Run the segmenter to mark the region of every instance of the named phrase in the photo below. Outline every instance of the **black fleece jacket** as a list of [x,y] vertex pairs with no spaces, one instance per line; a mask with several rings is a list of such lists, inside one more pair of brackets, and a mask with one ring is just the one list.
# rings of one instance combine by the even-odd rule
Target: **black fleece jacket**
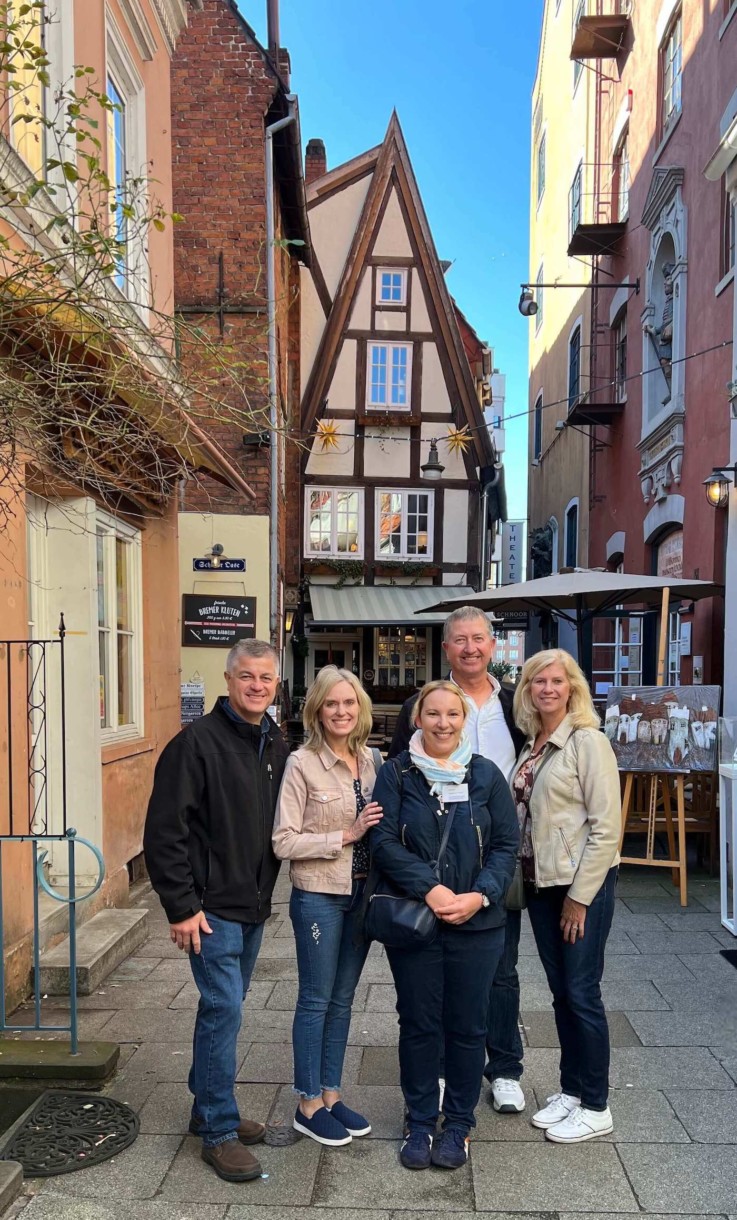
[[[400,712],[395,730],[387,757],[391,759],[399,756],[403,751],[408,749],[410,740],[415,730],[412,721],[412,712],[419,696],[418,692],[405,701]],[[513,716],[513,704],[514,690],[501,684],[498,697],[508,729],[512,739],[516,757],[520,755],[522,749],[526,742],[526,737],[516,726]]]
[[157,764],[144,832],[144,852],[149,875],[170,922],[176,923],[205,909],[223,918],[245,923],[260,923],[267,919],[279,865],[272,851],[271,840],[276,801],[289,748],[277,726],[269,717],[263,752],[259,758],[261,727],[233,720],[224,709],[225,697],[219,698],[211,712],[182,730],[165,748]]

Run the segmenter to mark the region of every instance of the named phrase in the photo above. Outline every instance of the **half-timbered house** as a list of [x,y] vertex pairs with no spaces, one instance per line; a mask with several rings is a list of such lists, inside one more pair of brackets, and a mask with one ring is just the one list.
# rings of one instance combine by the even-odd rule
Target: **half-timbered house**
[[493,526],[501,502],[499,461],[483,417],[491,352],[467,327],[474,353],[470,360],[460,328],[464,323],[449,294],[398,119],[393,114],[383,144],[312,180],[310,159],[323,150],[319,141],[308,145],[306,167],[308,208],[314,255],[312,268],[301,273],[301,439],[298,504],[293,502],[290,576],[296,595],[293,685],[308,685],[321,667],[331,661],[359,673],[377,704],[396,705],[425,680],[441,675],[443,613],[422,610],[454,590],[479,589],[485,580]]

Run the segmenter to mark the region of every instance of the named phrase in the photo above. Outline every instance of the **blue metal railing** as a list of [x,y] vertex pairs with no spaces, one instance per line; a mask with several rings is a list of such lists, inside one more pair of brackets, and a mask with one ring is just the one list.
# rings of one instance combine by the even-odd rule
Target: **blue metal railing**
[[[5,666],[0,665],[0,681],[5,688],[6,730],[6,772],[8,803],[8,833],[0,833],[0,947],[4,946],[3,871],[3,848],[6,843],[31,843],[33,854],[33,988],[35,1024],[19,1026],[6,1023],[5,960],[0,966],[0,1032],[69,1032],[72,1054],[78,1054],[76,904],[96,893],[104,881],[105,869],[102,854],[95,845],[77,836],[76,830],[67,826],[66,698],[65,681],[65,621],[61,614],[57,640],[0,640],[0,660],[5,659]],[[68,1025],[43,1025],[41,1016],[40,933],[39,899],[42,891],[54,900],[69,905],[69,978],[70,1020]],[[61,790],[58,833],[49,833],[48,743],[49,735],[47,696],[49,673],[48,659],[55,649],[58,655],[59,731],[55,738],[59,745]],[[61,893],[51,886],[45,874],[46,849],[41,850],[42,843],[67,845],[68,893]],[[88,848],[96,859],[98,875],[93,887],[82,894],[76,893],[76,849],[80,846]],[[27,773],[24,784],[19,784],[14,774],[15,750],[14,734],[24,700],[25,704]],[[19,695],[17,676],[25,671],[25,689],[21,680]]]
[[[78,1052],[76,904],[97,892],[104,879],[105,871],[103,858],[98,848],[88,841],[77,837],[76,830],[69,828],[65,835],[0,835],[0,944],[4,943],[3,886],[2,874],[3,864],[3,845],[8,842],[30,842],[33,846],[33,916],[33,965],[35,1024],[31,1026],[7,1024],[5,1016],[5,979],[4,962],[0,973],[0,1032],[27,1032],[32,1029],[41,1032],[69,1032],[72,1055]],[[69,907],[69,980],[70,1020],[67,1025],[42,1025],[41,1010],[40,938],[39,901],[41,889],[56,901],[67,903]],[[48,882],[44,874],[44,866],[48,851],[38,851],[41,842],[67,843],[69,887],[68,894],[59,893]],[[98,876],[92,888],[83,894],[76,894],[75,867],[76,848],[81,845],[89,849],[95,857],[98,867]]]

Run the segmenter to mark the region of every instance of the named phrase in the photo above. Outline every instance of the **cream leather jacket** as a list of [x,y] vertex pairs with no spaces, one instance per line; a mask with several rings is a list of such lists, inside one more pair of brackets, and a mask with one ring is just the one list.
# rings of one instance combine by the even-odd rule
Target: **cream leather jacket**
[[[278,798],[272,840],[275,856],[290,860],[290,879],[295,887],[302,890],[340,895],[351,894],[353,845],[342,846],[343,832],[352,826],[356,817],[356,800],[351,769],[324,744],[319,753],[302,746],[288,758]],[[375,769],[371,752],[364,748],[359,759],[361,786],[365,800],[370,802],[375,780]]]
[[[530,799],[536,882],[539,887],[569,885],[569,897],[588,906],[601,887],[610,868],[619,863],[619,845],[621,822],[620,782],[615,757],[610,743],[603,733],[593,728],[573,729],[568,715],[551,736],[543,754]],[[533,742],[527,741],[515,766],[512,779],[531,752]]]

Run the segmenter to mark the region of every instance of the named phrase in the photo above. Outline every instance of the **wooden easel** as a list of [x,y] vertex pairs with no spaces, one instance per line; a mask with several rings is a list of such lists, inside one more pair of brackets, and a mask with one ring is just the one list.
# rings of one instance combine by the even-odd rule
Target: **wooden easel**
[[[622,804],[620,843],[621,850],[628,820],[644,824],[646,831],[646,852],[644,857],[622,857],[622,863],[672,869],[674,885],[679,884],[681,906],[687,906],[687,879],[684,774],[676,774],[675,781],[677,832],[678,843],[676,847],[670,784],[673,778],[672,773],[645,774],[626,771]],[[664,686],[665,667],[668,632],[669,587],[663,590],[656,686]],[[670,860],[656,859],[654,855],[656,823],[664,822],[668,839]],[[642,804],[646,790],[646,808],[634,808]]]

